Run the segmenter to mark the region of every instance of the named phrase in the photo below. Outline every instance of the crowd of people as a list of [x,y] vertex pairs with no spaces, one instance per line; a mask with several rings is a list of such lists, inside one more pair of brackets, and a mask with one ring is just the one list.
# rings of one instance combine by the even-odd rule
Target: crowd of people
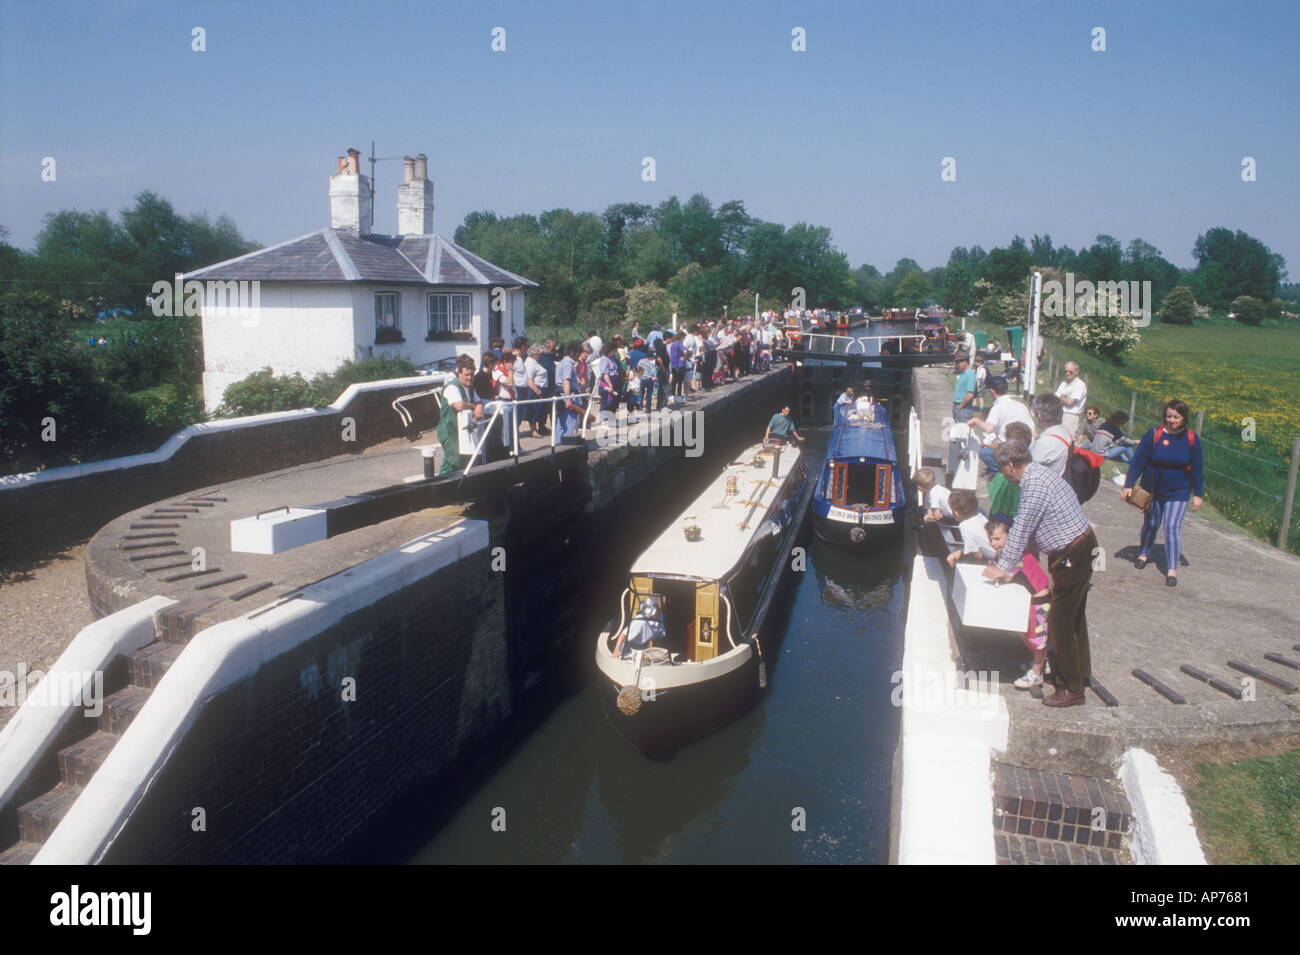
[[[1008,394],[1008,381],[1003,375],[985,375],[983,385],[967,354],[959,353],[955,360],[957,375],[953,398],[953,417],[982,439],[980,458],[987,467],[989,515],[980,512],[974,491],[946,489],[930,468],[921,468],[912,478],[922,495],[922,545],[929,553],[945,554],[952,565],[965,558],[988,563],[982,574],[993,581],[1017,582],[1030,592],[1030,613],[1021,637],[1030,653],[1029,667],[1013,685],[1026,690],[1051,682],[1056,692],[1043,697],[1043,704],[1055,707],[1081,705],[1092,668],[1085,606],[1097,549],[1096,536],[1082,506],[1087,499],[1066,474],[1077,448],[1128,464],[1122,499],[1143,509],[1136,568],[1148,565],[1159,531],[1165,532],[1165,584],[1176,587],[1181,550],[1181,526],[1187,509],[1198,510],[1205,500],[1201,446],[1189,424],[1189,409],[1180,399],[1167,402],[1161,426],[1150,429],[1137,441],[1123,435],[1129,415],[1118,410],[1103,420],[1099,406],[1087,404],[1087,387],[1075,362],[1068,362],[1056,393],[1037,393],[1027,405]],[[959,528],[961,545],[950,550],[937,530],[942,523]]]
[[440,475],[461,470],[479,447],[484,460],[493,461],[508,456],[517,436],[550,437],[554,429],[559,440],[578,431],[586,414],[615,413],[623,406],[632,414],[661,410],[697,391],[707,391],[771,367],[774,349],[780,347],[784,335],[777,312],[768,312],[758,317],[700,322],[673,332],[656,323],[643,339],[638,323],[628,338],[616,333],[607,343],[593,329],[582,342],[563,348],[550,338],[540,343],[517,337],[508,349],[504,338],[495,338],[478,363],[464,354],[457,359],[456,377],[443,388],[438,436],[444,451]]

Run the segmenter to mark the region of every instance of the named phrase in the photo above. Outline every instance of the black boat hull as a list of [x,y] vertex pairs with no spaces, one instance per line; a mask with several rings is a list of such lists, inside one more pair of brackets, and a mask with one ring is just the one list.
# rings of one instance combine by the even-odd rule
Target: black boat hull
[[[899,520],[888,524],[869,524],[859,525],[832,520],[813,513],[813,525],[815,532],[819,538],[829,543],[858,552],[863,552],[888,547],[900,541],[902,536],[902,524]],[[854,534],[854,530],[861,530],[861,535]]]
[[719,677],[690,685],[655,692],[652,699],[642,699],[636,713],[629,715],[622,712],[617,705],[619,689],[606,680],[601,702],[612,725],[645,755],[660,758],[670,756],[681,746],[707,735],[729,723],[749,709],[759,697],[758,660],[755,654],[746,663]]

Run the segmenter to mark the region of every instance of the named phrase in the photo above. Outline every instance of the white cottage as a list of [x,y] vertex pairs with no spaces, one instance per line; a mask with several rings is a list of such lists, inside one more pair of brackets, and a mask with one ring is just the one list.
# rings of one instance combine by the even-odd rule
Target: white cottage
[[[278,374],[331,372],[347,358],[402,356],[423,367],[462,353],[478,358],[496,336],[510,340],[524,333],[524,291],[538,284],[495,266],[433,232],[433,183],[428,179],[426,155],[405,159],[405,178],[398,190],[399,236],[374,234],[370,179],[359,171],[360,153],[350,148],[330,180],[331,227],[187,274],[203,284],[202,325],[204,354],[203,397],[209,411],[221,403],[226,386],[268,365]],[[242,308],[229,307],[236,293]]]

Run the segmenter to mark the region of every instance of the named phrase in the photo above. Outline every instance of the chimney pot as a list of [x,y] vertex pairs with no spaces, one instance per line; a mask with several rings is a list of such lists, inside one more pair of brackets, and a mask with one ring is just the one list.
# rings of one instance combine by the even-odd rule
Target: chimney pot
[[404,166],[404,182],[410,183],[415,177],[415,171],[414,167],[415,161],[412,157],[407,156],[403,158]]
[[427,156],[420,152],[415,158],[415,178],[418,180],[425,180],[428,178],[427,173]]

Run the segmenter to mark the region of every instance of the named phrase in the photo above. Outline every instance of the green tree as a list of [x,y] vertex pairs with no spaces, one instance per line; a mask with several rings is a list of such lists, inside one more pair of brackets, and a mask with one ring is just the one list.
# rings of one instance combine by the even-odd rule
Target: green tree
[[1234,299],[1231,304],[1231,309],[1236,320],[1244,324],[1254,326],[1260,325],[1265,315],[1265,307],[1263,302],[1251,296],[1242,295]]
[[792,285],[804,287],[809,306],[842,307],[852,303],[854,288],[847,258],[831,245],[829,229],[800,222],[791,227],[785,234],[786,253],[794,281]]
[[1005,291],[1024,284],[1032,268],[1033,258],[1024,239],[1017,234],[1008,248],[993,248],[980,266],[979,275],[994,286]]
[[794,278],[786,252],[785,229],[780,224],[767,222],[756,222],[750,230],[746,252],[746,285],[758,291],[765,297],[772,297],[788,302],[793,287],[799,284]]
[[720,237],[725,254],[732,255],[742,252],[745,247],[749,230],[754,221],[745,211],[744,202],[737,200],[731,200],[720,205],[715,213],[720,229]]
[[1173,288],[1165,298],[1162,304],[1159,314],[1161,322],[1166,324],[1191,325],[1195,317],[1197,303],[1191,291],[1187,286],[1180,285]]
[[884,288],[884,279],[879,270],[869,264],[864,264],[850,274],[854,287],[853,296],[856,300],[854,304],[861,305],[870,312],[887,304]]
[[667,290],[669,296],[679,301],[685,313],[684,318],[697,319],[721,314],[723,306],[730,302],[731,292],[723,283],[720,267],[716,266],[706,269],[693,261],[681,269],[668,285]]
[[974,309],[977,303],[973,272],[969,266],[960,262],[950,262],[945,272],[945,284],[941,300],[945,306],[951,309],[958,315],[963,315]]
[[681,266],[677,253],[672,243],[651,226],[631,228],[624,237],[618,269],[625,287],[648,282],[661,285],[666,284]]
[[931,293],[930,284],[922,270],[917,269],[910,272],[900,281],[894,296],[894,302],[898,305],[904,307],[916,307],[925,304]]
[[1204,292],[1208,297],[1197,296],[1198,300],[1219,307],[1240,296],[1249,296],[1266,302],[1276,296],[1278,282],[1287,277],[1283,256],[1274,253],[1262,242],[1242,231],[1219,227],[1210,229],[1198,237],[1191,252],[1197,261],[1197,273],[1213,265],[1218,267],[1212,281],[1202,282]]
[[667,294],[665,289],[657,284],[649,282],[638,284],[625,291],[625,309],[627,320],[630,324],[640,323],[643,327],[654,321],[661,321],[672,311],[667,308]]
[[1073,266],[1075,270],[1090,279],[1097,281],[1120,281],[1123,277],[1123,248],[1117,239],[1110,235],[1099,234],[1093,245],[1082,251],[1076,256]]
[[610,261],[616,260],[621,252],[623,235],[631,227],[644,222],[653,208],[649,205],[637,203],[617,203],[608,206],[602,216],[606,232],[606,255]]
[[92,460],[115,450],[133,451],[131,437],[144,426],[140,416],[122,389],[97,375],[84,344],[73,340],[65,327],[65,318],[56,300],[43,293],[18,292],[0,296],[0,458],[10,473]]

